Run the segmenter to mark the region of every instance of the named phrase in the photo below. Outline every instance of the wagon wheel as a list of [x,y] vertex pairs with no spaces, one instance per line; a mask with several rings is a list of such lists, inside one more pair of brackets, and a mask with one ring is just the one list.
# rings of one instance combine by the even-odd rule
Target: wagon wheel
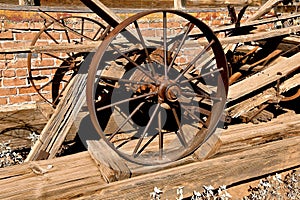
[[[66,50],[66,51],[39,53],[40,54],[32,53],[28,53],[28,65],[29,79],[33,87],[42,98],[54,106],[59,102],[63,92],[70,81],[77,73],[80,65],[88,53],[89,52],[71,52]],[[85,44],[91,41],[97,41],[102,40],[106,30],[105,26],[95,20],[84,17],[70,16],[72,17],[65,17],[58,20],[54,20],[46,24],[39,32],[32,41],[31,46],[44,46],[54,44],[58,45],[73,44]]]
[[97,131],[105,142],[122,157],[128,160],[139,164],[148,165],[167,163],[181,158],[191,153],[205,142],[213,133],[222,115],[227,96],[228,86],[227,63],[220,43],[209,27],[197,19],[183,12],[171,10],[145,11],[127,19],[114,29],[101,44],[94,56],[89,70],[87,86],[87,101],[92,121]]

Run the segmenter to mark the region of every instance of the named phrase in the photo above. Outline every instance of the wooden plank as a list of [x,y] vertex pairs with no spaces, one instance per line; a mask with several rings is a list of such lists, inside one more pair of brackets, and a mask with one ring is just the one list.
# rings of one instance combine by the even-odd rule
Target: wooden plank
[[10,167],[0,169],[0,182],[1,186],[0,199],[66,199],[79,197],[83,195],[86,195],[99,189],[101,185],[106,184],[102,178],[101,180],[101,175],[96,165],[87,152],[83,152],[77,154],[44,161],[32,162]]
[[89,8],[93,11],[100,17],[110,25],[113,27],[115,27],[123,21],[111,10],[98,0],[81,0],[82,4],[83,3]]
[[300,14],[296,13],[295,14],[291,14],[280,16],[272,17],[264,19],[256,20],[252,21],[248,21],[241,23],[242,24],[238,27],[237,28],[235,24],[226,25],[217,27],[212,27],[212,30],[216,33],[227,31],[235,30],[244,29],[247,27],[249,28],[251,27],[255,27],[257,26],[280,21],[284,21],[289,19],[298,18],[300,15]]
[[[64,141],[74,122],[80,110],[84,104],[86,99],[86,91],[87,72],[89,63],[93,55],[89,54],[82,65],[79,72],[72,80],[67,87],[64,94],[57,107],[55,111],[46,125],[43,130],[38,140],[33,147],[25,161],[37,160],[42,159],[52,158],[56,156],[56,154]],[[45,155],[42,157],[38,156],[40,155]]]
[[286,37],[281,41],[285,43],[299,45],[300,43],[300,37],[297,35],[293,35],[289,37]]
[[192,6],[199,5],[204,5],[221,6],[225,7],[227,5],[246,5],[244,4],[256,5],[256,6],[261,4],[261,1],[257,0],[250,1],[240,0],[200,0],[191,0],[187,2],[187,4]]
[[[215,133],[210,137],[191,155],[179,160],[175,161],[171,163],[164,164],[151,166],[145,166],[130,162],[120,157],[102,141],[103,142],[95,141],[91,141],[87,142],[93,146],[89,147],[89,151],[92,157],[98,165],[104,179],[108,182],[112,182],[126,178],[133,177],[157,171],[171,168],[176,167],[197,161],[200,161],[208,159],[213,156],[217,152],[221,145],[220,135],[223,129],[217,129]],[[102,154],[104,150],[107,153]]]
[[254,41],[263,40],[280,36],[286,36],[291,34],[292,33],[296,33],[300,31],[300,26],[297,25],[297,26],[288,27],[284,28],[271,30],[266,32],[265,31],[261,32],[247,34],[245,35],[241,35],[223,38],[219,38],[219,39],[221,43],[222,44],[241,43]]
[[234,84],[230,86],[228,96],[228,101],[230,102],[240,98],[257,90],[293,72],[299,69],[300,69],[300,53],[297,53],[291,57],[275,64],[262,71],[255,74],[249,77],[244,80]]
[[204,185],[211,185],[215,187],[222,185],[228,185],[278,171],[290,168],[299,165],[300,157],[299,151],[300,149],[300,136],[296,137],[270,143],[248,151],[222,157],[194,163],[146,175],[144,175],[127,180],[111,183],[113,184],[105,185],[94,194],[87,197],[83,197],[82,199],[138,199],[142,199],[148,197],[149,193],[152,192],[154,187],[160,188],[163,192],[161,196],[162,199],[176,199],[176,191],[179,186],[184,186],[184,198],[192,196],[193,191],[198,190]]
[[[216,187],[224,184],[228,185],[299,165],[300,157],[299,151],[300,133],[300,115],[286,115],[281,118],[276,119],[271,122],[257,125],[242,124],[232,126],[222,132],[221,138],[222,146],[215,158],[178,167],[125,180],[107,184],[101,179],[101,175],[95,162],[93,161],[88,152],[84,152],[59,158],[41,161],[33,161],[22,165],[4,168],[0,169],[0,184],[4,187],[1,187],[0,199],[67,199],[71,198],[92,199],[144,199],[149,197],[149,193],[152,192],[155,186],[161,188],[164,192],[162,199],[175,199],[176,189],[180,186],[184,186],[184,193],[187,197],[191,195],[194,190],[199,191],[203,185],[212,185]],[[270,142],[271,140],[277,140],[279,141]],[[266,144],[261,144],[265,142],[269,142]]]
[[269,0],[262,6],[261,6],[259,10],[253,15],[249,17],[246,21],[246,22],[249,21],[253,21],[258,19],[262,17],[262,16],[270,11],[272,11],[270,10],[281,2],[283,1],[281,0]]
[[21,53],[40,53],[67,52],[94,52],[97,47],[101,44],[101,40],[100,42],[90,42],[87,44],[55,44],[44,46],[35,46],[25,47],[21,47],[13,48],[15,47],[9,48],[4,48],[0,49],[0,54],[4,54]]
[[126,164],[124,159],[122,158],[113,150],[102,140],[91,140],[87,141],[88,146],[88,150],[91,156],[99,166],[99,169],[103,177],[106,182],[112,182],[118,180],[123,180],[129,178],[131,173],[130,170]]
[[269,88],[269,89],[250,98],[232,106],[230,108],[226,109],[228,113],[229,116],[233,118],[237,118],[242,115],[246,113],[252,109],[270,100],[274,100],[276,97],[276,90],[273,88]]
[[239,117],[245,114],[250,111],[254,108],[270,101],[273,102],[279,102],[284,98],[282,94],[300,85],[300,74],[297,74],[279,84],[278,92],[277,90],[276,92],[275,88],[269,88],[264,91],[261,93],[257,94],[254,96],[236,104],[226,109],[226,111],[230,117],[235,118]]
[[218,152],[215,157],[232,154],[250,149],[262,144],[272,141],[280,140],[297,136],[300,136],[300,115],[296,115],[292,113],[287,113],[282,116],[278,117],[267,123],[251,124],[253,123],[245,124],[240,124],[228,127],[228,129],[223,132],[220,138],[222,144]]

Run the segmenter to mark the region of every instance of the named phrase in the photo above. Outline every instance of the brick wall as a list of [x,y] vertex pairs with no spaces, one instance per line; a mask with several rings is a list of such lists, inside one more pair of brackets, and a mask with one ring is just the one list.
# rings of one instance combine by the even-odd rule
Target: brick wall
[[[42,100],[31,85],[28,78],[27,59],[27,53],[2,54],[0,56],[0,108],[12,106],[22,106],[35,103]],[[28,47],[31,43],[35,36],[44,25],[44,20],[40,18],[39,13],[35,10],[30,11],[12,10],[0,10],[0,48],[3,49],[22,47]],[[191,14],[196,15],[211,27],[229,22],[228,14],[226,9],[212,9],[208,10],[204,9],[204,10],[191,11]],[[56,18],[63,16],[82,16],[98,20],[99,22],[101,19],[97,15],[89,11],[63,12],[51,12],[51,15]],[[51,67],[60,65],[57,59],[50,57],[39,58],[39,54],[35,54],[32,61],[41,63],[43,62],[45,66],[49,66]],[[118,12],[118,10],[114,10],[123,20],[136,12],[131,10]],[[50,87],[44,87],[41,91],[46,98],[51,99]],[[64,31],[52,30],[57,32],[56,39],[60,41],[63,37]],[[43,74],[49,80],[53,75],[53,71],[50,70],[48,74]],[[149,23],[146,27],[151,28],[151,22],[146,22]]]
[[[113,0],[101,0],[102,3],[111,8],[137,8],[141,9],[152,8],[173,8],[174,4],[174,0],[161,0],[157,1],[149,0],[117,0],[119,1]],[[212,6],[228,4],[241,5],[245,4],[246,2],[254,6],[261,5],[262,1],[260,0],[247,0],[249,1],[241,0],[181,0],[185,7],[188,8],[193,8],[206,5],[212,5]],[[40,0],[41,5],[46,6],[64,6],[64,7],[72,5],[73,6],[83,6],[83,3],[79,0]]]

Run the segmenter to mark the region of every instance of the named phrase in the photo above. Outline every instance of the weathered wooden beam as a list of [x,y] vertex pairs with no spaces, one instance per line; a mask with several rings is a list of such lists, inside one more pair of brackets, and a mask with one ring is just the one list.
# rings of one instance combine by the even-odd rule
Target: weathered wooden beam
[[89,54],[83,63],[84,67],[81,67],[79,72],[71,81],[67,87],[64,94],[57,107],[55,111],[44,128],[38,140],[33,147],[25,161],[47,159],[55,157],[59,149],[64,141],[74,122],[80,110],[85,102],[86,98],[86,86],[88,65],[90,64],[91,59],[93,55]]
[[[204,160],[208,159],[218,152],[221,144],[220,135],[223,130],[218,128],[214,134],[191,155],[179,160],[170,163],[159,165],[149,166],[145,166],[130,162],[122,158],[113,151],[103,140],[97,141],[96,140],[88,141],[88,149],[91,156],[95,161],[98,165],[99,169],[101,172],[103,178],[108,182],[113,182],[118,180],[122,180],[130,177],[134,177],[142,174],[146,174],[157,171],[171,168],[176,167],[190,163]],[[107,152],[104,155],[103,152]],[[134,149],[134,146],[131,147]]]
[[83,3],[89,8],[93,11],[100,17],[110,25],[113,27],[115,27],[123,21],[111,10],[98,0],[81,0],[82,4]]
[[300,74],[297,74],[292,77],[288,79],[283,82],[278,84],[278,88],[276,88],[272,87],[267,89],[261,93],[257,94],[254,96],[236,104],[226,109],[227,112],[230,117],[235,118],[239,117],[245,114],[249,111],[254,108],[270,101],[271,102],[280,102],[285,97],[282,94],[300,85]]
[[252,33],[244,35],[233,36],[231,37],[219,38],[221,44],[231,44],[248,42],[255,41],[263,40],[276,37],[283,36],[287,36],[291,34],[292,33],[296,33],[300,31],[300,26],[297,25],[297,26],[288,27],[284,28],[271,30],[266,32],[266,31],[254,33]]
[[234,24],[224,26],[216,27],[212,27],[212,30],[216,33],[227,31],[230,31],[235,29],[237,30],[242,29],[248,27],[254,27],[265,24],[272,23],[279,21],[283,21],[286,20],[300,17],[300,14],[296,13],[297,14],[291,14],[280,16],[272,17],[264,19],[256,20],[252,21],[248,21],[241,23],[242,24],[238,27]]
[[[194,190],[200,190],[202,186],[211,184],[216,187],[224,184],[227,185],[296,166],[300,165],[299,143],[300,141],[300,115],[291,115],[278,118],[271,122],[257,125],[249,124],[244,124],[231,126],[228,130],[224,130],[221,137],[222,145],[220,152],[215,158],[149,174],[109,184],[107,184],[101,179],[101,175],[95,162],[93,161],[88,152],[84,152],[59,158],[41,161],[34,161],[17,166],[0,169],[0,180],[1,188],[0,199],[14,199],[18,198],[25,199],[66,199],[71,198],[94,199],[135,199],[148,198],[154,187],[158,187],[164,191],[163,198],[175,199],[176,195],[176,189],[180,186],[184,186],[184,193],[186,197],[191,195]],[[270,143],[261,144],[268,141]],[[278,141],[270,142],[277,139]]]
[[184,197],[190,197],[194,191],[200,190],[202,185],[212,185],[216,187],[220,185],[227,185],[246,180],[267,174],[297,166],[299,165],[300,156],[299,152],[300,148],[300,136],[296,137],[274,142],[260,146],[254,149],[239,153],[209,160],[194,163],[150,174],[137,177],[127,180],[111,183],[113,184],[105,185],[94,194],[83,198],[86,199],[112,199],[138,199],[147,197],[154,187],[160,188],[163,192],[161,196],[162,199],[176,199],[176,191],[179,186],[184,186]]
[[281,0],[269,0],[262,6],[261,6],[259,10],[253,15],[249,18],[248,17],[247,21],[252,21],[256,20],[260,18],[265,14],[271,11],[271,9],[277,5],[281,2],[283,1]]
[[1,186],[0,199],[66,199],[79,197],[91,193],[100,188],[105,182],[101,179],[101,175],[96,165],[87,152],[83,152],[76,154],[45,161],[32,162],[10,167],[0,169],[0,182]]
[[300,115],[296,115],[293,113],[287,113],[283,115],[273,119],[267,123],[251,124],[253,123],[245,124],[241,124],[230,126],[226,130],[222,132],[220,139],[222,144],[217,153],[214,157],[219,157],[225,155],[234,154],[234,153],[252,149],[259,145],[272,141],[280,140],[297,136],[300,136]]
[[45,46],[31,46],[27,47],[9,48],[4,48],[0,49],[0,54],[4,54],[21,53],[48,53],[55,52],[59,53],[64,52],[68,53],[69,52],[94,52],[101,43],[101,41],[99,42],[90,42],[87,44],[53,44]]
[[266,69],[251,76],[242,81],[241,81],[230,86],[229,91],[228,98],[229,102],[236,100],[261,88],[297,70],[300,69],[300,53],[297,53],[289,58],[281,61],[271,66]]

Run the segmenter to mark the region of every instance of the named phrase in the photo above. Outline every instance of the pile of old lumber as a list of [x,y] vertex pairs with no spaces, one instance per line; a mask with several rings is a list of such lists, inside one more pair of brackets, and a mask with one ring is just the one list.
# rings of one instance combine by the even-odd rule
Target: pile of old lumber
[[[300,38],[298,34],[300,28],[298,21],[300,15],[297,13],[285,13],[269,12],[280,5],[281,1],[275,0],[270,0],[255,13],[252,17],[248,18],[245,22],[235,21],[235,28],[230,30],[227,37],[220,39],[225,48],[230,70],[228,103],[226,111],[228,117],[234,120],[238,119],[243,122],[250,122],[259,123],[259,121],[267,121],[286,109],[290,109],[299,112],[297,108],[297,100],[299,103],[300,90],[299,86],[300,82],[299,67],[300,56],[299,52]],[[220,27],[217,32],[225,29]]]

